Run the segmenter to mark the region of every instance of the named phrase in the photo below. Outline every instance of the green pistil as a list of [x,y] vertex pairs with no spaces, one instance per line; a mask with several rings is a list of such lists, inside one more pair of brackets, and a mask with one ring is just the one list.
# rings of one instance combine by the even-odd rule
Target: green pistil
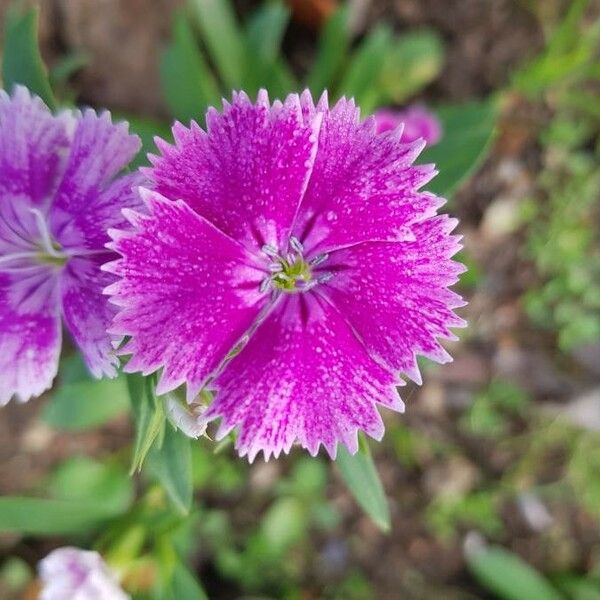
[[302,258],[298,256],[292,263],[280,258],[279,263],[281,267],[281,271],[275,273],[272,277],[272,283],[274,288],[287,292],[299,291],[312,281],[312,275],[310,265]]
[[68,257],[66,255],[58,254],[51,254],[44,252],[39,252],[36,256],[38,262],[44,265],[51,265],[61,267],[65,265]]

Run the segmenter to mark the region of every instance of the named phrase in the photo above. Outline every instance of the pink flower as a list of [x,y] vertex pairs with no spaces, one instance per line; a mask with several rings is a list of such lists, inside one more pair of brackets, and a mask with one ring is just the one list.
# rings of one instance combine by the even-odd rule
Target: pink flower
[[107,566],[97,552],[81,550],[73,547],[63,547],[53,551],[39,563],[39,573],[42,584],[42,590],[40,594],[40,600],[126,600],[130,598],[119,586],[114,575],[110,572]]
[[108,239],[106,228],[127,225],[119,210],[126,206],[136,206],[139,202],[131,188],[142,180],[136,174],[118,175],[140,148],[139,138],[128,134],[127,124],[113,124],[108,113],[97,115],[93,110],[66,112],[54,116],[39,98],[31,96],[25,87],[18,86],[12,97],[0,90],[0,405],[6,404],[14,395],[23,402],[49,388],[58,369],[63,322],[94,376],[116,375],[117,358],[113,352],[111,337],[105,332],[115,312],[101,292],[115,277],[100,270],[100,265],[112,258],[105,246]]
[[146,170],[154,189],[141,191],[149,212],[125,211],[133,231],[112,230],[113,248],[123,257],[104,267],[122,279],[105,290],[120,309],[111,332],[131,337],[121,352],[132,355],[125,370],[147,373],[162,369],[156,393],[164,394],[186,382],[189,402],[207,385],[216,395],[202,419],[221,419],[218,440],[237,427],[236,449],[251,460],[262,450],[266,458],[288,451],[296,441],[314,455],[322,444],[333,458],[339,440],[355,453],[359,429],[379,440],[385,430],[376,405],[403,411],[396,387],[402,385],[401,372],[420,382],[416,353],[443,363],[451,359],[436,338],[454,338],[448,328],[465,324],[452,310],[464,304],[459,296],[447,289],[464,269],[451,259],[460,246],[458,237],[450,235],[457,221],[436,213],[444,200],[419,189],[435,175],[434,166],[412,164],[425,143],[403,143],[394,132],[376,135],[374,118],[361,122],[354,101],[342,99],[330,110],[325,94],[315,106],[308,91],[271,104],[263,90],[254,105],[244,93],[235,94],[231,105],[225,102],[223,113],[209,109],[206,133],[193,121],[189,130],[178,122],[174,127],[175,145],[158,140],[161,156],[152,157],[153,168]]
[[403,124],[402,140],[407,143],[415,141],[422,138],[429,145],[434,145],[442,138],[442,127],[437,117],[430,111],[422,105],[414,105],[402,111],[396,111],[389,109],[381,109],[375,112],[374,116],[376,121],[377,132],[382,133],[387,131],[396,129],[400,124]]

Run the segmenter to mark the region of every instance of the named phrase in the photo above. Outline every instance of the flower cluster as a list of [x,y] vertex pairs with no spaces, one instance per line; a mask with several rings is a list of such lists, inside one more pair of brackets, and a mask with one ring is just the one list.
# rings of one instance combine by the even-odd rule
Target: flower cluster
[[111,337],[106,331],[115,312],[101,292],[114,278],[98,268],[112,257],[106,247],[108,228],[125,224],[120,208],[139,204],[131,188],[141,181],[138,173],[116,177],[141,147],[138,138],[128,134],[126,124],[113,125],[107,112],[99,115],[92,110],[62,113],[54,117],[40,99],[32,96],[24,87],[17,87],[12,98],[0,89],[0,404],[5,404],[14,396],[23,402],[49,388],[57,372],[63,321],[93,374],[115,376],[118,362],[112,351]]
[[451,358],[436,339],[454,337],[449,328],[465,324],[452,310],[463,305],[461,298],[447,289],[464,269],[451,259],[460,246],[458,237],[450,235],[457,221],[435,213],[444,201],[421,189],[435,174],[434,166],[413,164],[425,144],[423,140],[406,142],[400,129],[378,134],[373,117],[361,122],[354,101],[343,99],[330,108],[325,94],[315,106],[309,92],[271,103],[263,90],[254,104],[244,93],[236,94],[221,112],[208,110],[206,132],[193,122],[189,129],[178,123],[173,128],[175,145],[158,140],[161,156],[150,156],[153,166],[144,171],[152,185],[141,191],[146,211],[124,211],[132,228],[111,230],[111,248],[123,257],[102,267],[120,279],[106,290],[119,308],[110,332],[130,339],[120,352],[132,356],[124,369],[148,374],[161,369],[157,392],[162,395],[186,383],[189,402],[204,388],[214,391],[215,399],[202,416],[204,422],[219,418],[218,440],[237,428],[236,449],[252,461],[261,450],[266,458],[288,452],[296,441],[314,455],[322,444],[333,458],[339,441],[355,453],[358,430],[380,440],[384,430],[377,404],[400,412],[404,408],[395,388],[403,384],[401,372],[420,382],[417,353],[443,363]]
[[387,130],[373,117],[361,121],[353,100],[342,99],[330,108],[326,94],[315,104],[309,92],[271,103],[263,90],[254,103],[242,92],[220,111],[209,109],[206,131],[192,121],[190,128],[175,123],[173,145],[158,139],[159,156],[149,156],[153,165],[139,174],[118,175],[139,149],[139,140],[128,134],[126,125],[113,125],[107,113],[62,113],[54,117],[39,100],[20,87],[12,97],[0,92],[0,401],[25,400],[48,388],[56,374],[63,321],[94,376],[114,375],[118,364],[113,347],[124,337],[128,338],[118,353],[130,356],[124,370],[149,374],[160,370],[157,394],[167,394],[186,383],[188,402],[205,389],[214,392],[214,401],[205,409],[189,414],[172,405],[182,428],[199,436],[208,422],[219,418],[218,439],[237,429],[236,448],[251,460],[262,450],[266,459],[288,451],[296,441],[314,455],[322,444],[333,458],[339,441],[355,453],[359,430],[379,440],[384,428],[377,406],[403,411],[397,388],[404,384],[401,374],[420,382],[417,354],[443,363],[451,358],[437,340],[454,337],[449,328],[465,325],[452,311],[464,302],[450,290],[464,267],[451,259],[461,245],[452,233],[457,221],[437,212],[443,200],[421,189],[436,174],[433,165],[414,164],[425,143],[421,129],[406,124]]

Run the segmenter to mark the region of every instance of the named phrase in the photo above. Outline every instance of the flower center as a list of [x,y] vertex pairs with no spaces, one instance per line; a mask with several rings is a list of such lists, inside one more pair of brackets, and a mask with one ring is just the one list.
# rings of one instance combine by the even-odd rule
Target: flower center
[[62,250],[61,245],[52,238],[44,216],[37,208],[30,209],[34,216],[36,222],[40,237],[36,245],[37,249],[36,258],[40,263],[48,265],[62,266],[67,262],[68,256]]
[[289,244],[290,249],[286,255],[282,255],[273,247],[269,245],[263,246],[262,250],[271,260],[269,268],[272,274],[261,282],[261,291],[265,291],[270,288],[277,292],[295,293],[308,291],[316,285],[329,279],[330,274],[326,273],[316,274],[312,269],[326,260],[327,255],[321,255],[310,261],[304,257],[302,244],[293,236]]

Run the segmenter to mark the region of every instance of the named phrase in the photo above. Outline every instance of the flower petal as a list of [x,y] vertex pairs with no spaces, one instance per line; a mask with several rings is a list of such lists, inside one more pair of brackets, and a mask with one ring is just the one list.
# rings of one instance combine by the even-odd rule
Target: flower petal
[[110,331],[114,334],[132,336],[120,353],[133,355],[124,369],[129,372],[141,371],[147,374],[164,367],[157,390],[159,394],[166,393],[187,381],[190,399],[198,392],[206,380],[240,339],[258,315],[266,300],[265,294],[259,294],[260,279],[265,275],[254,267],[242,246],[226,236],[196,213],[184,201],[172,202],[153,192],[141,190],[151,214],[127,213],[129,219],[136,228],[134,232],[112,231],[114,242],[112,246],[123,258],[102,267],[123,278],[105,291],[113,296],[113,302],[122,307]]
[[215,380],[216,398],[205,414],[206,420],[222,417],[218,437],[222,437],[235,427],[240,427],[236,446],[242,456],[247,454],[251,462],[262,449],[266,460],[273,454],[277,457],[282,450],[287,453],[296,440],[314,456],[322,443],[331,456],[335,458],[337,442],[342,441],[352,453],[357,450],[357,431],[362,430],[378,440],[383,436],[383,424],[376,408],[376,402],[400,411],[403,406],[394,387],[399,382],[388,372],[371,360],[338,311],[316,293],[285,295],[251,337],[247,344]]
[[269,243],[278,248],[287,245],[289,231],[307,183],[314,159],[320,116],[313,116],[308,123],[304,121],[298,95],[290,95],[284,103],[278,102],[271,106],[265,91],[259,93],[256,105],[243,93],[235,94],[232,105],[226,104],[222,114],[211,108],[207,115],[208,134],[192,122],[190,130],[178,123],[173,129],[176,142],[175,147],[158,141],[163,156],[154,158],[154,168],[145,171],[152,179],[156,190],[171,200],[183,199],[196,211],[229,235],[254,247]]
[[104,233],[107,227],[121,225],[122,219],[119,213],[121,208],[139,206],[139,202],[131,190],[132,186],[141,182],[139,176],[131,175],[111,184],[114,177],[129,163],[139,150],[141,145],[138,136],[128,134],[128,123],[113,124],[108,111],[99,114],[88,108],[77,122],[65,172],[50,210],[50,225],[54,236],[66,248],[82,247],[101,248],[108,240]]
[[31,96],[25,87],[17,86],[12,97],[0,89],[0,196],[11,195],[23,195],[34,205],[39,205],[45,202],[53,190],[61,161],[60,154],[66,152],[68,145],[66,121],[60,117],[54,117],[40,98]]
[[431,216],[443,204],[442,200],[429,193],[417,191],[436,174],[432,165],[412,165],[424,145],[421,141],[408,144],[400,141],[400,131],[376,135],[373,117],[359,123],[359,111],[352,100],[341,99],[330,111],[326,105],[326,98],[322,98],[317,107],[313,109],[309,95],[303,94],[303,107],[307,117],[322,110],[323,118],[319,136],[319,147],[312,173],[294,228],[294,235],[301,241],[308,252],[319,253],[365,241],[392,241],[401,239],[410,224]]
[[463,265],[450,259],[460,247],[459,237],[449,235],[457,221],[443,215],[412,225],[413,241],[389,243],[365,243],[331,253],[329,260],[322,266],[333,275],[324,286],[325,293],[348,320],[374,358],[391,369],[402,371],[419,383],[420,377],[414,354],[420,354],[439,362],[452,360],[435,338],[456,339],[448,327],[463,327],[466,323],[454,314],[453,309],[465,304],[459,296],[446,288],[456,282],[459,274],[465,270]]
[[61,275],[61,289],[63,313],[66,325],[74,341],[80,350],[91,373],[98,378],[104,375],[111,377],[116,376],[119,361],[114,352],[112,338],[107,332],[116,310],[103,293],[104,289],[116,280],[114,276],[101,270],[101,265],[112,255],[108,251],[103,255],[96,255],[88,257],[75,257],[70,259]]
[[55,272],[48,268],[31,265],[18,272],[0,272],[0,405],[4,405],[14,396],[20,401],[24,402],[48,389],[57,373],[61,344],[61,328]]

